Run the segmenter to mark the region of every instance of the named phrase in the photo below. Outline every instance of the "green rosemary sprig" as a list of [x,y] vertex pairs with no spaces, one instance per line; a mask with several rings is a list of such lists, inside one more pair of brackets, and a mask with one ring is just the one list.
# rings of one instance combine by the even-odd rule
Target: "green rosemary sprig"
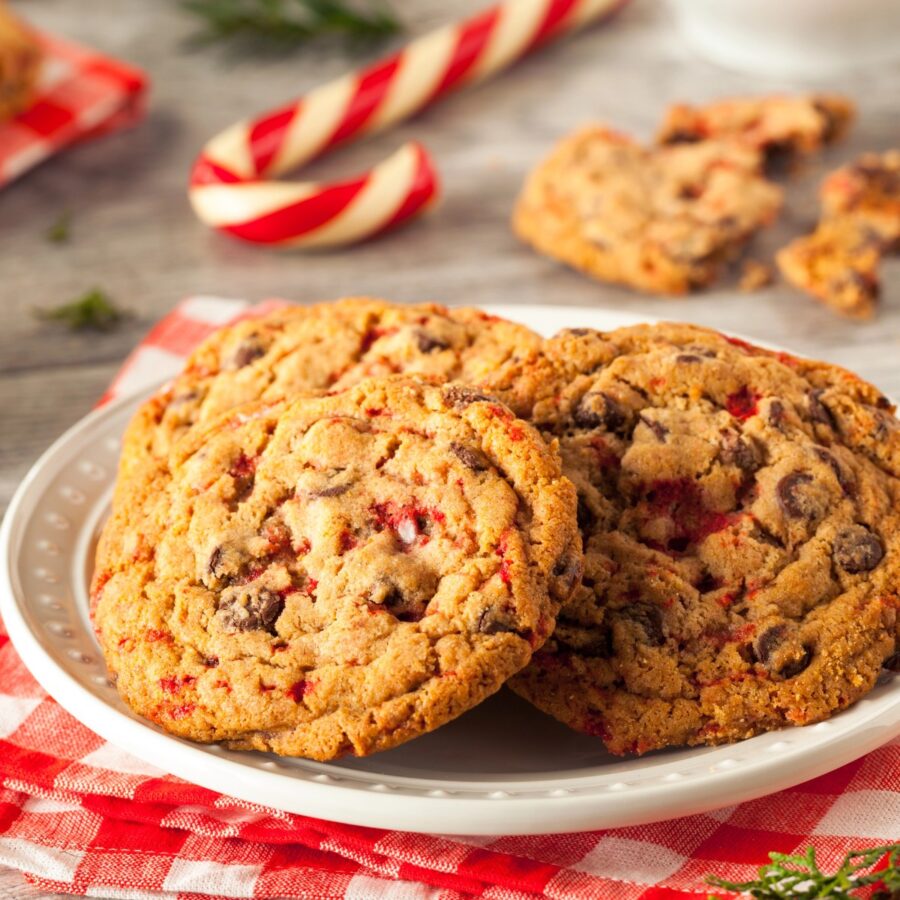
[[[810,847],[803,856],[769,853],[770,863],[759,867],[757,880],[737,883],[711,876],[706,880],[712,885],[735,892],[747,893],[758,900],[858,900],[860,888],[881,883],[881,887],[872,896],[872,900],[898,900],[900,896],[900,843],[859,851],[851,851],[845,857],[838,871],[831,875],[824,874],[818,867],[814,848]],[[875,872],[868,871],[886,855],[888,856],[887,867]]]
[[203,43],[226,39],[243,39],[269,46],[278,45],[284,48],[326,37],[348,38],[357,41],[367,41],[392,35],[401,29],[401,23],[380,0],[253,0],[182,0],[182,6],[204,21],[205,29],[196,36]]
[[50,243],[60,244],[68,242],[71,236],[71,227],[72,217],[70,211],[64,210],[44,233],[46,238]]
[[42,320],[61,322],[72,330],[84,330],[107,331],[112,330],[128,315],[116,306],[105,291],[96,288],[88,291],[74,301],[51,308],[40,308],[35,310],[35,315]]

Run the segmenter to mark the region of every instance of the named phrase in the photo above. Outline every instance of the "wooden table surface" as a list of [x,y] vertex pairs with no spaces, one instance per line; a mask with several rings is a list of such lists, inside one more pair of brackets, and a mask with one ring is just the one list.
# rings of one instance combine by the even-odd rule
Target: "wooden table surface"
[[[146,67],[154,80],[149,117],[139,128],[73,150],[0,191],[0,511],[34,459],[57,436],[89,410],[139,336],[184,295],[202,293],[258,299],[279,294],[302,302],[361,292],[406,301],[431,299],[453,303],[548,303],[607,308],[687,320],[741,332],[852,367],[887,391],[900,396],[900,261],[885,265],[884,309],[870,324],[849,323],[782,285],[746,296],[728,286],[683,300],[658,300],[594,283],[529,252],[511,236],[507,223],[514,197],[526,172],[564,131],[594,119],[649,139],[666,105],[677,100],[699,101],[722,95],[797,89],[806,85],[721,71],[690,56],[656,0],[637,0],[615,21],[548,49],[501,78],[450,99],[411,122],[321,164],[315,174],[356,172],[410,136],[425,141],[440,163],[446,194],[443,204],[424,221],[351,251],[303,255],[246,247],[205,230],[192,216],[184,191],[190,163],[206,139],[238,117],[254,114],[343,72],[352,63],[340,52],[300,51],[284,57],[254,57],[186,44],[195,24],[173,1],[117,0],[113,16],[109,0],[29,0],[20,7],[35,23]],[[761,259],[815,219],[815,185],[823,172],[861,151],[900,145],[900,69],[861,72],[820,86],[847,92],[858,102],[861,116],[850,138],[790,179],[786,212],[754,249]],[[34,319],[34,307],[64,303],[97,285],[134,314],[120,330],[99,336],[75,334]],[[413,33],[446,21],[448,4],[436,0],[394,0]],[[65,245],[48,244],[44,232],[64,210],[72,213],[72,239]],[[0,869],[0,898],[35,896],[16,873]],[[483,0],[456,0],[458,14],[479,8]]]

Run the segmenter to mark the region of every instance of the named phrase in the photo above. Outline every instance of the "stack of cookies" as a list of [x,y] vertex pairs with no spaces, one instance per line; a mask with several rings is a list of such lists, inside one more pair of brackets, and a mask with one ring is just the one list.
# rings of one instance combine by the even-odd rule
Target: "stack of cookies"
[[126,433],[112,516],[102,532],[92,587],[93,617],[103,652],[123,699],[138,713],[180,737],[323,760],[390,748],[448,722],[507,684],[535,706],[623,755],[672,746],[735,741],[769,729],[820,721],[872,689],[883,666],[898,666],[900,434],[891,404],[867,383],[836,367],[777,354],[689,325],[647,325],[605,333],[574,328],[546,341],[522,326],[474,310],[354,299],[289,309],[222,329],[193,354],[183,373],[140,408]]

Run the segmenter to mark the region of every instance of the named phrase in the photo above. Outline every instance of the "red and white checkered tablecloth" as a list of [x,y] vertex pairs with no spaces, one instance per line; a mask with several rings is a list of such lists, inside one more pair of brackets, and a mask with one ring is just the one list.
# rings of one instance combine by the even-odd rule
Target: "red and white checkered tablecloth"
[[[563,835],[459,839],[342,825],[256,806],[186,783],[120,751],[68,715],[28,674],[0,624],[0,863],[20,870],[40,889],[115,898],[214,897],[395,898],[399,900],[452,900],[473,895],[506,900],[535,897],[664,900],[707,897],[704,878],[709,872],[734,880],[750,879],[770,851],[795,852],[813,844],[824,869],[835,868],[846,852],[896,841],[900,835],[900,739],[832,773],[762,799],[710,813],[645,826]],[[107,397],[137,389],[177,368],[186,353],[216,326],[264,308],[209,297],[186,300],[156,326],[126,364]]]
[[147,83],[144,73],[134,67],[81,46],[44,33],[38,33],[45,54],[36,99],[28,109],[6,122],[0,122],[0,188],[60,150],[76,142],[111,132],[134,123],[142,116]]

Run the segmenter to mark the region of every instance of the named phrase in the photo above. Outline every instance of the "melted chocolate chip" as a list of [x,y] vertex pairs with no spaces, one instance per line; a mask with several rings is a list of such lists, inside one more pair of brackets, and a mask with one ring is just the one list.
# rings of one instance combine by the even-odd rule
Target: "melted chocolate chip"
[[785,417],[785,408],[782,402],[778,400],[772,400],[769,404],[767,417],[768,423],[772,426],[781,430],[782,425]]
[[665,443],[670,430],[660,422],[650,417],[646,413],[641,413],[639,417],[642,423],[649,428],[656,438],[659,443]]
[[676,363],[691,364],[701,363],[702,361],[700,356],[693,354],[689,354],[681,353],[676,358]]
[[435,351],[448,349],[450,345],[445,341],[423,331],[416,332],[416,340],[418,348],[422,353],[431,353]]
[[606,392],[588,392],[581,399],[572,412],[573,421],[578,427],[590,429],[602,427],[609,431],[615,431],[621,428],[625,423],[626,419],[621,407],[615,399]]
[[219,568],[223,558],[223,548],[219,546],[212,551],[207,566],[207,571],[215,577],[219,577],[221,573],[220,573]]
[[831,428],[835,428],[835,420],[829,408],[822,402],[821,398],[824,393],[823,389],[816,389],[809,392],[807,396],[808,410],[810,418],[813,422],[825,425]]
[[878,536],[862,525],[852,525],[839,532],[834,541],[833,548],[833,555],[836,562],[847,572],[851,574],[856,574],[870,571],[877,567],[884,557],[884,547]]
[[779,504],[786,515],[792,518],[811,518],[816,514],[816,509],[812,499],[804,489],[804,486],[812,483],[814,479],[811,474],[800,472],[793,472],[783,477],[777,484],[776,493]]
[[310,497],[314,499],[323,498],[328,498],[341,496],[351,489],[351,483],[344,483],[342,484],[336,484],[310,493]]
[[477,619],[476,628],[478,632],[485,634],[512,633],[516,633],[517,629],[508,615],[501,611],[489,607],[482,610]]
[[720,443],[721,449],[721,459],[726,464],[735,466],[743,472],[751,473],[759,468],[759,458],[755,447],[750,439],[746,439],[732,429],[722,429]]
[[457,384],[453,384],[446,387],[443,392],[446,399],[451,405],[458,409],[462,409],[475,402],[492,400],[490,397],[471,388]]
[[284,607],[284,599],[270,589],[243,586],[238,588],[230,588],[222,593],[217,606],[217,617],[226,630],[241,632],[256,630],[264,630],[271,634],[275,634],[275,624]]
[[785,653],[784,645],[788,642],[789,638],[787,626],[782,623],[769,627],[760,633],[753,644],[753,648],[759,662],[773,675],[786,679],[794,677],[806,669],[811,661],[812,654],[809,648],[800,646],[792,655],[789,647]]
[[662,646],[665,642],[665,636],[662,612],[657,606],[648,603],[636,602],[622,610],[622,614],[628,619],[636,623],[644,633],[646,641],[650,646]]
[[450,448],[454,455],[468,468],[477,472],[487,470],[490,465],[486,457],[480,452],[455,442],[450,444]]
[[256,335],[251,335],[241,341],[230,355],[227,361],[226,368],[234,370],[239,369],[248,365],[257,359],[265,355],[266,350],[261,344]]

